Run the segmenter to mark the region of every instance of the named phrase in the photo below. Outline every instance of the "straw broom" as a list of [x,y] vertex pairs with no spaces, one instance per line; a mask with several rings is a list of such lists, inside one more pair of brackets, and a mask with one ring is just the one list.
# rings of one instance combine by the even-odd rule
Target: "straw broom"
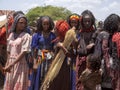
[[[58,53],[52,63],[48,72],[42,85],[40,89],[41,90],[47,90],[48,87],[49,89],[50,82],[51,84],[54,79],[58,74],[60,70],[62,65],[65,58],[65,54],[64,54],[63,50],[60,49]],[[64,43],[63,41],[63,45],[67,50],[69,48],[71,44],[76,38],[75,30],[74,29],[76,28],[73,28],[69,30],[68,31],[65,36]]]

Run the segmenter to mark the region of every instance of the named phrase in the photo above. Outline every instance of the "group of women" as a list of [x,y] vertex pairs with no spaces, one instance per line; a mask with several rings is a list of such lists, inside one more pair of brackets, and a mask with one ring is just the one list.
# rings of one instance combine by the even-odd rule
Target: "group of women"
[[[7,61],[5,67],[1,68],[1,71],[4,71],[5,76],[4,85],[4,90],[100,90],[100,86],[102,90],[120,90],[120,32],[119,34],[120,27],[120,17],[116,14],[112,14],[107,17],[104,22],[104,27],[103,24],[97,27],[96,28],[95,18],[93,14],[90,10],[86,10],[81,13],[81,15],[75,14],[70,15],[66,20],[58,20],[55,24],[50,16],[40,16],[36,24],[37,30],[32,36],[28,31],[29,27],[28,26],[28,21],[24,14],[20,13],[15,16],[11,27],[9,35],[7,39]],[[62,66],[58,69],[58,73],[51,82],[45,85],[46,87],[45,89],[42,87],[44,83],[43,83],[49,72],[50,74],[50,68],[54,59],[58,55],[59,50],[62,50],[65,56]],[[66,33],[72,28],[76,35],[76,39],[72,41],[72,42],[69,48],[66,48],[63,43],[65,39]]]

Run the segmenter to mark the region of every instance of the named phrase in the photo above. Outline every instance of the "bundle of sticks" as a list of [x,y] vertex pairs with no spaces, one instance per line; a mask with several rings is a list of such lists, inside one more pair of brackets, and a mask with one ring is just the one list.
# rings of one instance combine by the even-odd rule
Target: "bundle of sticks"
[[[48,89],[51,82],[52,84],[52,82],[57,75],[58,75],[62,65],[65,58],[65,55],[62,49],[60,49],[52,63],[50,67],[50,69],[49,69],[44,81],[43,82],[42,86],[41,86],[40,90],[47,90],[47,87]],[[65,38],[63,42],[63,46],[67,49],[69,49],[69,48],[71,44],[76,38],[76,34],[74,28],[73,28],[69,30],[68,30],[65,36]]]

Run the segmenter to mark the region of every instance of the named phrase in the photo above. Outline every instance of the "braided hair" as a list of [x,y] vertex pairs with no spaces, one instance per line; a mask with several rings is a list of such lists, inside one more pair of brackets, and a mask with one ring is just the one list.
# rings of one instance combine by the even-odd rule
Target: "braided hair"
[[42,32],[43,30],[43,28],[42,23],[44,19],[48,19],[49,21],[49,25],[50,23],[49,28],[49,29],[47,30],[52,31],[54,27],[54,23],[51,17],[47,16],[40,16],[40,17],[37,21],[37,32]]
[[91,19],[92,23],[91,22],[91,27],[93,24],[96,30],[95,19],[95,18],[93,14],[90,10],[86,10],[84,11],[83,11],[81,15],[82,15],[81,22],[81,24],[84,28],[83,20],[86,15],[89,15]]
[[104,24],[104,30],[105,30],[111,34],[112,34],[117,31],[119,30],[118,22],[119,24],[120,22],[120,17],[116,14],[111,14],[105,19]]

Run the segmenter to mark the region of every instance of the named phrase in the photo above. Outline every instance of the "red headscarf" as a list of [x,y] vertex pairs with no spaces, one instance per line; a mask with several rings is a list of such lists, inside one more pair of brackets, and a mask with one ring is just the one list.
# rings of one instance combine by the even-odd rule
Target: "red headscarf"
[[90,32],[95,30],[93,26],[91,26],[91,27],[87,29],[83,29],[83,28],[79,31],[81,32]]
[[115,42],[117,46],[117,51],[119,59],[120,57],[120,32],[118,32],[114,34],[112,38],[112,42]]
[[69,28],[69,26],[67,22],[63,20],[59,21],[56,23],[56,30],[58,34],[59,37],[65,37],[65,35]]
[[58,41],[62,39],[64,39],[66,33],[69,29],[69,26],[67,22],[63,20],[59,20],[61,21],[57,21],[56,24],[55,28],[58,35],[58,37],[53,41]]

